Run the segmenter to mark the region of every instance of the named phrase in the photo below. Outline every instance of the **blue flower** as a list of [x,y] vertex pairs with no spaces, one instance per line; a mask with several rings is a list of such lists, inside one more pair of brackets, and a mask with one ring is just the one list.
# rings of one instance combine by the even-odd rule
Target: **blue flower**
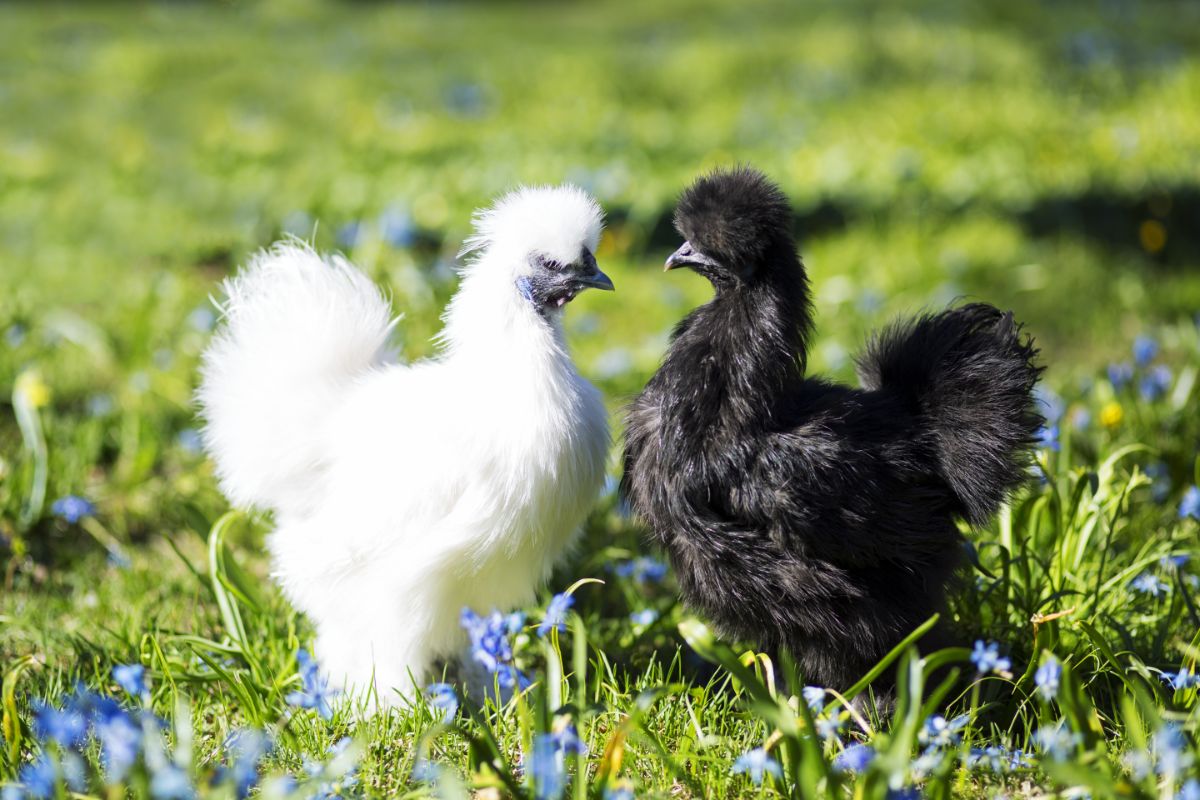
[[632,577],[637,583],[659,582],[665,577],[667,570],[666,565],[652,558],[646,557],[639,557],[635,559],[619,562],[613,567],[613,571],[620,577]]
[[211,331],[216,322],[216,315],[213,309],[209,305],[205,304],[194,309],[188,316],[188,324],[194,330],[201,333],[205,333]]
[[315,709],[322,718],[329,720],[334,715],[329,701],[336,695],[336,691],[331,691],[328,686],[328,680],[320,674],[319,666],[307,650],[301,649],[296,654],[302,686],[301,690],[290,693],[285,698],[286,702],[297,707]]
[[885,795],[885,800],[921,800],[922,796],[918,788],[910,786],[897,789],[889,788]]
[[854,744],[841,752],[833,759],[833,767],[840,772],[862,773],[874,758],[876,754],[871,746],[864,744]]
[[1085,430],[1091,425],[1091,414],[1087,408],[1076,408],[1072,413],[1071,420],[1073,427],[1077,430]]
[[1178,511],[1178,515],[1181,520],[1190,517],[1194,519],[1200,520],[1200,487],[1193,485],[1186,490],[1180,504]]
[[1055,392],[1042,384],[1038,384],[1034,391],[1035,400],[1039,408],[1038,409],[1048,423],[1055,424],[1060,420],[1065,410],[1065,405],[1061,397]]
[[1128,363],[1114,363],[1107,366],[1107,376],[1114,389],[1119,390],[1129,383],[1133,376],[1133,367]]
[[587,754],[587,745],[579,738],[576,726],[572,723],[568,722],[560,727],[558,730],[553,731],[551,735],[557,747],[564,753],[581,754]]
[[1190,554],[1175,554],[1161,556],[1159,561],[1160,567],[1165,570],[1181,570],[1187,564],[1190,559]]
[[411,779],[416,782],[427,783],[436,783],[440,777],[441,769],[439,765],[423,756],[418,756],[415,761],[412,770]]
[[70,524],[78,523],[82,518],[95,515],[95,506],[89,501],[81,497],[73,495],[67,495],[54,501],[51,506],[52,513]]
[[659,614],[655,609],[648,608],[633,612],[630,616],[630,621],[637,625],[647,626],[658,620]]
[[802,696],[806,704],[814,714],[818,714],[823,710],[825,702],[826,692],[824,688],[817,686],[805,686],[802,690]]
[[1059,725],[1041,727],[1034,734],[1035,743],[1040,750],[1054,761],[1064,761],[1072,757],[1082,741],[1080,734],[1071,731],[1060,721]]
[[1039,429],[1035,435],[1039,447],[1053,451],[1059,451],[1061,447],[1059,441],[1059,426],[1056,424],[1048,426],[1044,426]]
[[1200,781],[1194,778],[1185,782],[1176,796],[1176,800],[1200,800]]
[[270,741],[264,732],[254,729],[241,729],[229,735],[224,742],[224,749],[232,755],[232,765],[228,773],[234,784],[238,800],[244,800],[258,784],[260,779],[259,765],[270,749]]
[[1032,766],[1030,759],[1019,749],[1011,751],[1004,747],[996,745],[985,748],[972,748],[966,759],[967,767],[985,766],[994,773],[1003,773],[1013,769]]
[[18,774],[17,779],[24,787],[26,796],[43,800],[49,800],[56,796],[57,775],[55,765],[48,755],[43,753],[38,759],[22,767]]
[[1039,692],[1046,701],[1051,701],[1056,697],[1059,690],[1062,671],[1062,665],[1055,656],[1050,653],[1036,671],[1034,677],[1035,684]]
[[336,240],[339,247],[347,249],[351,249],[355,247],[359,240],[362,226],[360,222],[356,221],[351,221],[339,227],[336,233]]
[[1136,337],[1132,349],[1136,365],[1140,367],[1144,367],[1150,364],[1154,359],[1158,352],[1158,343],[1152,338],[1145,335]]
[[1167,777],[1169,780],[1181,775],[1190,765],[1192,761],[1192,755],[1188,747],[1187,739],[1179,728],[1174,724],[1169,723],[1158,730],[1152,738],[1151,749],[1156,758],[1155,771],[1161,776]]
[[1165,673],[1161,676],[1165,683],[1172,689],[1176,691],[1182,691],[1194,687],[1200,687],[1200,675],[1193,674],[1191,670],[1187,668],[1181,668],[1176,674]]
[[947,747],[957,744],[961,734],[961,730],[966,726],[969,720],[968,715],[964,714],[947,721],[942,715],[935,715],[928,718],[918,736],[920,743],[934,747]]
[[200,432],[193,428],[188,428],[179,432],[176,438],[176,442],[183,451],[194,456],[202,451],[202,438]]
[[1160,579],[1156,576],[1149,572],[1144,572],[1131,581],[1130,586],[1133,589],[1143,594],[1147,594],[1153,597],[1158,597],[1169,592],[1171,588],[1170,584]]
[[460,617],[461,626],[467,631],[473,658],[489,672],[496,676],[500,686],[506,688],[528,685],[528,680],[513,664],[513,653],[509,637],[520,631],[524,625],[525,617],[520,613],[502,615],[496,610],[486,617],[481,617],[469,608],[463,608]]
[[529,763],[529,775],[533,782],[537,800],[555,800],[562,796],[566,781],[565,763],[562,752],[552,734],[542,734],[535,737]]
[[140,664],[116,665],[112,671],[113,678],[127,694],[133,697],[143,697],[149,695],[149,690],[145,680],[145,668]]
[[1000,673],[1008,672],[1011,668],[1011,663],[1009,659],[999,655],[998,643],[993,642],[985,644],[982,640],[977,640],[974,645],[974,649],[970,656],[970,660],[974,663],[980,675],[985,675],[993,672]]
[[190,800],[194,795],[194,790],[186,772],[175,764],[166,764],[153,775],[150,784],[151,796],[156,800]]
[[1163,396],[1170,389],[1172,382],[1172,374],[1169,368],[1163,365],[1157,365],[1149,370],[1139,381],[1139,392],[1143,399],[1153,401]]
[[777,778],[782,778],[782,770],[778,762],[767,754],[764,748],[760,747],[746,752],[737,758],[731,770],[731,774],[747,774],[754,785],[761,785],[765,773],[769,773]]
[[449,723],[455,716],[459,705],[457,697],[453,687],[446,683],[434,683],[425,688],[426,698],[429,708],[441,713],[433,715],[441,724]]
[[560,631],[566,631],[566,615],[574,603],[573,596],[563,593],[553,595],[548,606],[545,617],[537,629],[538,636],[543,638],[553,629]]
[[633,786],[627,780],[623,780],[617,784],[606,788],[603,795],[603,800],[635,800],[635,796]]
[[389,245],[398,248],[408,247],[415,243],[417,235],[417,229],[410,214],[400,207],[390,206],[383,213],[378,220],[381,236]]
[[33,725],[35,735],[42,741],[52,741],[64,748],[72,748],[83,744],[87,731],[87,722],[83,714],[72,708],[57,709],[44,701],[36,701],[33,705],[34,714]]
[[98,705],[93,717],[95,735],[101,746],[101,761],[104,771],[106,782],[110,785],[121,783],[137,761],[142,745],[142,729],[129,714],[110,701]]

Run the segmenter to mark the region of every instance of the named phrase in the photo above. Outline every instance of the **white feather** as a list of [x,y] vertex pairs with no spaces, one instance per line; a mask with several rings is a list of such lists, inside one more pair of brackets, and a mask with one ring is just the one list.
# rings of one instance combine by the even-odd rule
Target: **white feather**
[[277,527],[268,537],[275,577],[293,602],[317,627],[317,656],[325,670],[357,691],[374,687],[385,703],[421,684],[433,659],[454,655],[464,640],[457,621],[464,605],[483,611],[527,603],[571,541],[600,489],[610,434],[600,394],[577,372],[566,350],[559,313],[543,316],[516,290],[515,279],[530,270],[530,253],[573,260],[584,245],[594,250],[603,224],[598,206],[579,189],[519,189],[476,217],[476,233],[466,248],[478,254],[463,270],[461,285],[446,312],[439,357],[409,365],[395,363],[384,353],[392,314],[376,287],[342,259],[322,259],[305,246],[284,243],[255,258],[241,275],[229,282],[224,324],[206,354],[199,398],[207,421],[204,439],[231,502],[274,509]]

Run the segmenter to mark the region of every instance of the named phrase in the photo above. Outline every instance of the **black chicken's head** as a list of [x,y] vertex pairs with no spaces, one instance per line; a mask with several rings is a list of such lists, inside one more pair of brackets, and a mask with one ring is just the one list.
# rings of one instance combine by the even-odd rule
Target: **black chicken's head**
[[783,253],[794,254],[791,207],[784,193],[762,173],[749,167],[718,170],[700,178],[684,192],[678,204],[674,219],[675,227],[687,241],[666,261],[666,270],[686,266],[710,279],[716,285],[751,281],[768,271],[778,255]]

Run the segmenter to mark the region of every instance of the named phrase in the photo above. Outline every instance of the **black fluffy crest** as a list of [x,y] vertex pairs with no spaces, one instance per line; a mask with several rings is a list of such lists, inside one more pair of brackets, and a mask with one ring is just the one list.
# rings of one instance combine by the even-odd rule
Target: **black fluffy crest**
[[700,178],[684,192],[678,204],[674,220],[677,229],[696,249],[730,268],[756,266],[774,246],[792,243],[792,211],[787,198],[777,185],[760,172],[750,167],[737,167],[730,169],[720,169]]

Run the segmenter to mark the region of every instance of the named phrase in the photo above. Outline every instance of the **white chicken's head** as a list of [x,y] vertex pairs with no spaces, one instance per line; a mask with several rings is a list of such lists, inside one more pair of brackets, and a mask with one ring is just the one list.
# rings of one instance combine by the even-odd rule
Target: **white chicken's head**
[[466,270],[508,271],[503,278],[512,291],[546,317],[558,312],[580,292],[588,288],[613,290],[612,281],[598,268],[594,254],[603,228],[602,210],[594,199],[578,187],[565,185],[558,187],[524,187],[504,195],[489,208],[478,212],[474,219],[475,234],[465,243],[462,253],[478,252],[479,256]]

